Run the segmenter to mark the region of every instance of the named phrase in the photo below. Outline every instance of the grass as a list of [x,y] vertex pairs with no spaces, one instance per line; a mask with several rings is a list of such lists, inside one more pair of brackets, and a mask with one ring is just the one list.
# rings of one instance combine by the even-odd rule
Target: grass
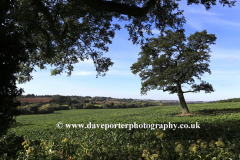
[[[176,141],[185,145],[185,148],[200,139],[207,142],[214,141],[218,141],[221,137],[226,145],[235,143],[239,147],[240,128],[240,102],[233,102],[231,103],[192,104],[188,104],[189,110],[192,113],[201,113],[195,116],[189,116],[179,117],[174,115],[181,113],[181,106],[159,106],[139,108],[119,109],[84,109],[56,111],[52,114],[26,115],[21,115],[16,118],[17,123],[9,130],[9,133],[15,133],[20,136],[23,135],[25,140],[27,139],[34,140],[44,140],[47,142],[54,141],[55,149],[63,147],[62,141],[66,138],[70,141],[78,137],[82,144],[86,144],[90,153],[97,155],[97,151],[93,149],[94,143],[99,141],[98,147],[108,149],[107,153],[120,154],[119,157],[125,157],[132,156],[132,159],[143,158],[154,154],[159,150],[159,145],[168,142],[169,144],[168,148],[174,147]],[[168,129],[164,131],[164,140],[159,140],[156,136],[156,132],[159,130],[143,129],[134,129],[130,130],[126,129],[110,129],[106,130],[102,129],[71,129],[67,128],[57,129],[56,124],[61,121],[64,124],[87,124],[90,122],[93,124],[132,124],[135,122],[138,124],[166,124],[170,123],[181,124],[189,124],[198,122],[200,125],[200,129]],[[83,146],[78,150],[78,154],[84,155],[86,151]],[[175,160],[177,155],[172,155]],[[106,152],[102,150],[101,154]],[[177,143],[175,147],[180,145]],[[77,151],[77,148],[72,149]]]

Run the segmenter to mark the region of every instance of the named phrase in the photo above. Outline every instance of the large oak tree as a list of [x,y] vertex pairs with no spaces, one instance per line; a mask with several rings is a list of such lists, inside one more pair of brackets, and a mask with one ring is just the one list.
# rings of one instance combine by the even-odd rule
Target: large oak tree
[[[208,62],[210,62],[210,54],[209,56],[210,49],[208,45],[213,44],[216,39],[215,34],[207,34],[207,31],[197,32],[194,34],[189,36],[187,45],[183,43],[187,40],[186,39],[184,34],[175,32],[175,33],[167,29],[165,37],[162,35],[157,38],[152,38],[152,41],[148,43],[141,47],[142,51],[139,53],[140,57],[136,63],[131,66],[132,73],[136,74],[140,72],[139,76],[141,77],[142,85],[141,94],[146,94],[150,90],[155,89],[159,90],[168,91],[172,94],[177,93],[180,103],[182,107],[182,114],[190,113],[186,104],[183,93],[194,92],[200,92],[202,89],[206,93],[214,92],[212,85],[204,81],[197,85],[193,78],[195,77],[201,80],[201,75],[205,72],[211,73]],[[185,91],[182,90],[182,85],[184,84],[191,85],[191,90]]]

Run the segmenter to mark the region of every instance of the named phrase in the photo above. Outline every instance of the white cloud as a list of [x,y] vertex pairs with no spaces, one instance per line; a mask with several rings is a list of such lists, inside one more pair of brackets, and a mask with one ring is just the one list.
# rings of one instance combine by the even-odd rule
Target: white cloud
[[192,13],[190,14],[194,13],[202,15],[204,14],[207,15],[215,15],[213,16],[218,15],[223,15],[225,14],[214,13],[210,11],[207,11],[204,7],[204,10],[199,10],[193,9],[195,10],[191,9],[184,10],[184,14],[188,13]]

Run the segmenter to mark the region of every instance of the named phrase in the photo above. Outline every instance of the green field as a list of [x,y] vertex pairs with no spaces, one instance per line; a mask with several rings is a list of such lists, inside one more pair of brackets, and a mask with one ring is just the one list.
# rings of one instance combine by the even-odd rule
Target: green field
[[[108,159],[129,159],[135,159],[153,156],[157,154],[159,159],[179,159],[180,155],[188,157],[190,153],[189,148],[192,143],[197,144],[197,140],[200,139],[208,144],[212,141],[217,142],[221,137],[224,145],[233,147],[233,143],[237,146],[226,151],[217,150],[218,143],[215,144],[216,148],[211,155],[209,150],[209,157],[217,157],[219,155],[234,159],[238,159],[240,144],[239,145],[240,129],[240,102],[234,102],[230,103],[188,104],[190,113],[202,113],[195,116],[178,117],[173,115],[181,114],[181,106],[159,106],[139,108],[119,109],[83,109],[56,111],[52,114],[26,115],[21,115],[16,118],[17,123],[8,132],[14,132],[18,135],[23,135],[24,139],[37,140],[44,140],[47,142],[53,141],[55,145],[52,145],[51,150],[59,150],[62,148],[68,148],[66,152],[67,157],[78,157],[78,159],[84,159],[79,157],[85,157],[85,159],[91,159],[95,157],[102,157]],[[201,128],[195,129],[166,129],[158,139],[156,133],[159,129],[154,130],[141,128],[128,130],[128,129],[79,129],[80,128],[71,129],[64,127],[60,130],[55,126],[59,122],[66,124],[86,124],[85,126],[90,122],[93,124],[132,124],[136,121],[136,124],[170,124],[189,124],[198,122]],[[191,151],[191,156],[200,159],[198,155],[207,155],[206,151],[201,153],[195,145],[196,154]],[[80,144],[72,145],[77,139]],[[69,143],[61,142],[66,138]],[[183,147],[179,146],[180,142]]]

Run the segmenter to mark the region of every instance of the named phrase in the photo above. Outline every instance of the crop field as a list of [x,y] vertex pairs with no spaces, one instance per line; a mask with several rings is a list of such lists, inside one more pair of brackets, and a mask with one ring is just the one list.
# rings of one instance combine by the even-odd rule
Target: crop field
[[43,102],[48,102],[52,99],[50,98],[17,98],[18,101],[25,102],[34,103],[38,103],[42,101]]
[[[139,160],[148,158],[166,160],[170,159],[174,160],[179,159],[215,159],[239,159],[240,151],[240,145],[239,141],[240,135],[240,102],[233,102],[231,103],[192,104],[188,104],[189,111],[194,114],[187,116],[178,116],[181,112],[181,105],[171,106],[158,106],[139,108],[117,109],[81,109],[57,111],[51,114],[27,115],[21,115],[16,118],[17,123],[13,125],[11,129],[9,129],[9,133],[15,133],[20,136],[23,135],[24,140],[31,140],[31,144],[34,144],[35,149],[32,155],[32,159],[37,157],[37,150],[41,150],[47,160],[50,157],[61,157],[68,160],[77,159],[111,159]],[[93,124],[135,124],[166,124],[177,124],[177,128],[155,129],[147,128],[132,128],[130,131],[129,128],[109,128],[105,130],[104,128],[67,128],[64,124],[82,124],[86,127],[90,122]],[[199,124],[199,128],[178,128],[182,124],[195,124]],[[59,129],[56,125],[59,121],[63,123],[63,128]],[[23,151],[21,156],[26,156]],[[31,159],[31,153],[27,156]],[[47,146],[41,147],[44,143]]]

